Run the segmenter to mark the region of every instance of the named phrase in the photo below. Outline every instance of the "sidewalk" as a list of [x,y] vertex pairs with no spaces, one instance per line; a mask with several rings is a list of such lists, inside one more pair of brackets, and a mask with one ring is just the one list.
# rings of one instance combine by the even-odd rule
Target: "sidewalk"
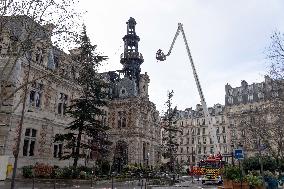
[[[42,179],[40,180],[35,180],[34,185],[34,189],[70,189],[92,189],[90,188],[97,189],[111,189],[112,185],[111,180],[105,180],[91,183],[91,181],[81,180],[58,180],[46,179]],[[197,182],[197,181],[193,183],[190,181],[184,181],[186,182],[178,183],[174,186],[151,186],[147,185],[147,189],[176,189],[180,188],[187,189],[187,188],[194,189],[215,189],[218,187],[215,185],[202,185],[201,182]],[[138,185],[139,180],[134,180],[136,181],[114,182],[113,187],[114,185],[114,189],[144,189],[145,185],[142,186]],[[32,189],[33,185],[33,180],[31,179],[20,179],[16,180],[16,189]],[[0,181],[0,189],[10,189],[10,184],[11,184],[10,180],[5,180],[7,181]]]
[[[73,180],[54,180],[45,180],[47,179],[41,180],[35,180],[34,184],[32,180],[30,179],[22,179],[16,181],[16,189],[31,189],[34,185],[34,189],[51,189],[55,188],[66,189],[76,189],[74,188],[87,189],[93,188],[96,189],[107,189],[112,187],[112,185],[111,181],[107,180],[108,181],[103,181],[95,182],[91,183],[91,181]],[[114,182],[114,188],[119,189],[131,189],[135,188],[138,189],[138,183],[139,182],[136,181],[132,182]],[[0,189],[10,189],[11,181],[9,180],[5,180],[7,181],[0,181]]]

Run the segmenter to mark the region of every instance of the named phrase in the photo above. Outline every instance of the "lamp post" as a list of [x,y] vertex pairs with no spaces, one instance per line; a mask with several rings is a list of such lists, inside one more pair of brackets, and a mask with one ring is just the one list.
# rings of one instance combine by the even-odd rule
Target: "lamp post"
[[150,155],[148,151],[147,156],[147,160],[146,158],[147,162],[147,168],[149,165],[149,157]]
[[[241,166],[241,161],[239,158],[238,162],[239,160],[239,166],[241,181],[241,189],[242,189],[242,185],[243,177],[242,179],[243,174],[242,171],[243,173]],[[239,148],[243,148],[243,145],[239,142],[238,146]]]
[[234,166],[234,144],[232,142],[231,147],[231,157],[232,159],[231,158],[232,162],[232,166]]
[[192,160],[191,158],[192,162],[191,171],[192,183],[194,183],[193,173],[193,169],[194,163],[196,161],[193,161],[194,157],[194,147],[192,147],[192,149],[191,153],[192,151],[191,156]]
[[260,170],[262,178],[263,185],[265,188],[264,173],[263,166],[262,153],[262,149],[263,151],[262,147],[260,138],[259,137],[258,143],[259,157],[259,162],[261,167]]
[[92,176],[91,177],[91,188],[93,188],[93,184],[94,170],[94,165],[93,168],[91,172]]
[[147,172],[146,176],[148,177],[146,177],[145,186],[146,188],[146,181],[150,180],[149,179],[149,157],[150,155],[148,151],[146,160],[147,162],[147,170],[146,168]]

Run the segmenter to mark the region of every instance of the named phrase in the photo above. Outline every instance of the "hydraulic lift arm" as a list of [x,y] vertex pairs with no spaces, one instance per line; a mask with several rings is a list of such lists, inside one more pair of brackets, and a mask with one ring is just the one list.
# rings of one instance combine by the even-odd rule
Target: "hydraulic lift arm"
[[210,136],[213,143],[213,151],[216,155],[219,150],[220,152],[219,147],[217,142],[216,133],[216,129],[213,125],[207,106],[202,90],[194,64],[193,60],[188,44],[184,31],[183,26],[181,23],[178,23],[178,28],[175,35],[169,50],[167,54],[165,55],[161,49],[158,50],[156,54],[156,59],[160,61],[162,61],[166,60],[166,57],[170,55],[173,48],[176,40],[180,32],[181,32],[183,37],[187,52],[191,65],[194,77],[198,91],[200,98],[206,123],[207,123],[209,131],[209,136]]

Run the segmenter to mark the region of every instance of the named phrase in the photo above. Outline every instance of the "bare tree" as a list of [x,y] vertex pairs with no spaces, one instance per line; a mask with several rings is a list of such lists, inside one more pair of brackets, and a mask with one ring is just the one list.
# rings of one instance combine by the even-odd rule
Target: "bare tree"
[[284,126],[283,128],[284,122],[283,118],[284,112],[284,104],[282,100],[280,102],[280,100],[273,103],[270,103],[268,109],[269,107],[269,119],[267,120],[269,125],[268,140],[269,142],[268,147],[273,157],[275,157],[278,161],[282,159],[284,159]]
[[[21,118],[17,129],[16,144],[13,154],[15,158],[11,186],[12,189],[15,187],[15,179],[17,168],[17,164],[21,139],[23,122],[25,113],[27,93],[29,85],[40,79],[45,78],[50,76],[54,76],[54,68],[56,63],[53,54],[55,48],[65,47],[72,43],[77,38],[77,34],[76,30],[79,23],[77,19],[81,14],[74,9],[76,2],[72,0],[1,0],[0,7],[0,112],[11,113],[18,108],[18,105],[22,104],[21,114]],[[39,65],[47,69],[43,72],[35,71]],[[18,102],[14,102],[15,96],[20,97]]]
[[271,37],[271,42],[268,48],[267,53],[267,57],[269,61],[271,66],[269,72],[272,79],[271,83],[273,94],[274,92],[273,98],[270,99],[272,103],[271,102],[269,108],[269,112],[271,115],[271,126],[270,137],[274,139],[271,145],[272,155],[280,159],[284,159],[284,126],[283,128],[284,122],[284,83],[284,34],[279,31],[275,31]]
[[239,142],[245,145],[246,150],[254,153],[258,153],[261,158],[262,151],[263,151],[275,158],[279,166],[282,159],[284,159],[284,138],[283,115],[283,102],[275,100],[270,100],[265,102],[261,105],[255,106],[243,111],[239,116],[238,120],[239,120],[238,126],[240,129],[240,138]]
[[29,64],[41,63],[44,57],[52,56],[50,50],[52,46],[65,47],[70,44],[74,44],[74,40],[77,36],[77,32],[76,30],[79,23],[76,19],[80,16],[80,13],[75,10],[75,2],[72,0],[2,0],[0,3],[0,58],[0,110],[3,105],[7,106],[11,105],[9,101],[16,93],[21,92],[23,93],[25,86],[37,80],[52,74],[51,72],[39,75],[24,81],[20,81],[16,76],[17,69],[22,62]]
[[252,105],[249,109],[245,110],[243,110],[239,116],[239,123],[238,123],[240,130],[240,143],[244,144],[246,150],[254,152],[255,151],[259,148],[259,140],[266,141],[268,134],[267,115],[263,112],[262,106],[252,107]]
[[276,31],[272,34],[271,39],[271,43],[267,51],[267,57],[269,60],[271,64],[270,75],[275,79],[284,79],[284,34],[278,31]]

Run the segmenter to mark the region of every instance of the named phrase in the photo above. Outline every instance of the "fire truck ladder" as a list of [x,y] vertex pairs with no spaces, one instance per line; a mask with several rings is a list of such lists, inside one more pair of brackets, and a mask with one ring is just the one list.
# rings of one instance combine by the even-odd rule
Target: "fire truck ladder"
[[193,60],[188,44],[183,28],[183,25],[180,23],[178,23],[178,27],[172,43],[169,50],[167,54],[165,55],[161,49],[158,50],[156,54],[156,59],[160,61],[165,61],[167,56],[169,56],[170,55],[173,48],[176,40],[181,31],[186,48],[187,52],[191,65],[194,77],[198,91],[200,98],[206,123],[207,123],[209,131],[209,136],[211,137],[213,144],[213,152],[217,154],[218,150],[219,151],[216,135],[216,129],[213,125],[207,106],[198,77],[194,64]]

